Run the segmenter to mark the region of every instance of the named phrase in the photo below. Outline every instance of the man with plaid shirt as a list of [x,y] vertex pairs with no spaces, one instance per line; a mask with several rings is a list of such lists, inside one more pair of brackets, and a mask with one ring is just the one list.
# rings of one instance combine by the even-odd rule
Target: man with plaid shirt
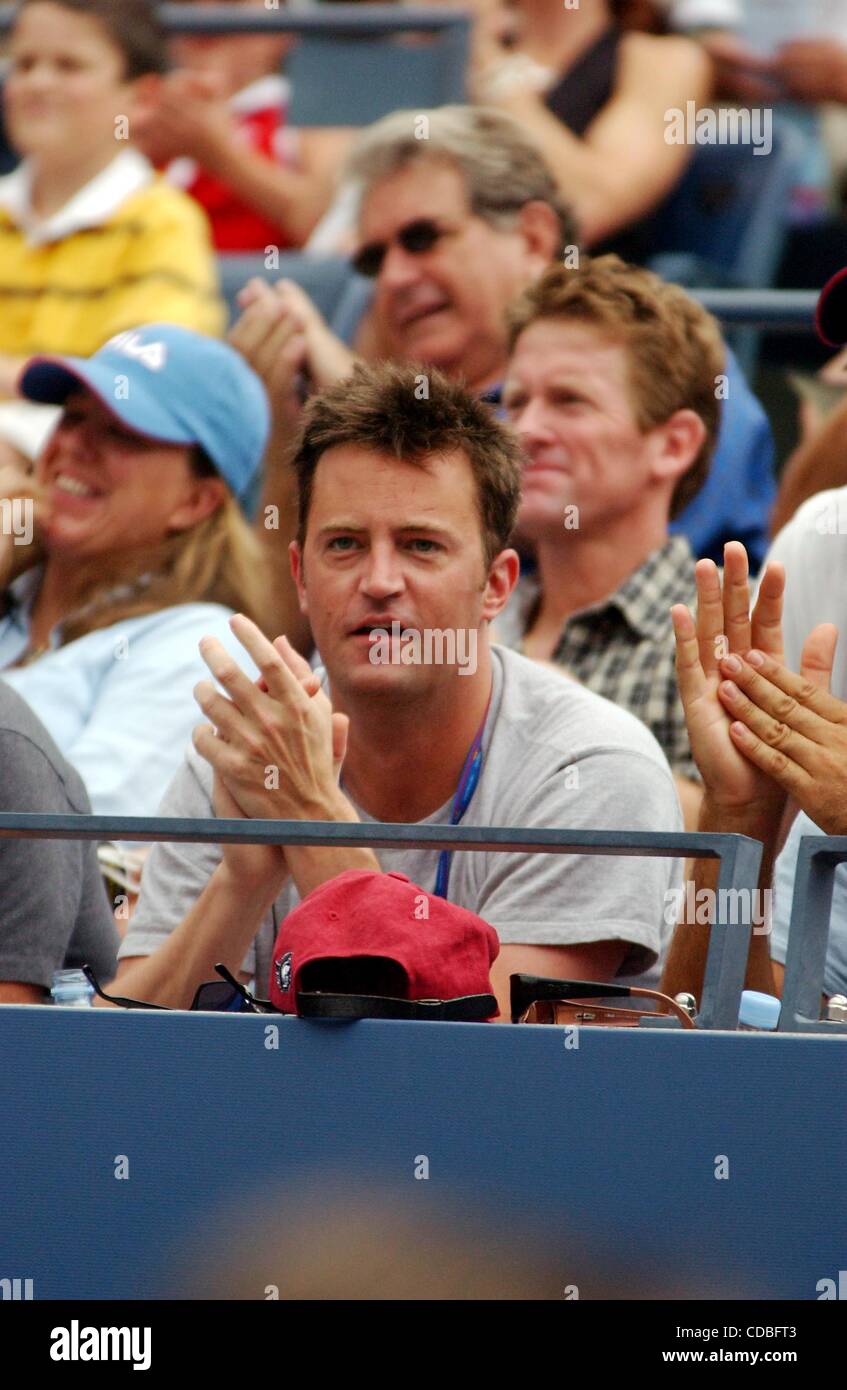
[[560,664],[566,674],[637,715],[653,731],[672,767],[688,825],[695,824],[701,794],[677,687],[670,605],[691,602],[695,594],[694,559],[686,539],[669,535],[669,522],[703,486],[714,444],[726,382],[724,350],[717,322],[682,290],[611,255],[581,265],[578,273],[556,265],[521,298],[511,315],[511,358],[503,391],[503,405],[525,448],[518,530],[521,540],[535,551],[537,572],[523,576],[496,628],[496,638],[530,656]]

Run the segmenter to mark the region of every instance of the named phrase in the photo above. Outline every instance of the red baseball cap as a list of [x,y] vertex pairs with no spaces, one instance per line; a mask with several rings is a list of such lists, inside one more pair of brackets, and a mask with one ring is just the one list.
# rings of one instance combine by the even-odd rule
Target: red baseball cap
[[829,347],[840,347],[847,342],[847,266],[830,278],[820,293],[816,307],[815,324],[819,338]]
[[491,994],[490,967],[500,951],[496,930],[477,915],[422,889],[401,873],[350,869],[316,888],[282,921],[275,945],[270,978],[270,999],[283,1013],[306,1013],[309,999],[330,994],[397,998],[411,1001],[454,1000],[486,996],[489,1004],[474,1016],[489,1019],[499,1012]]

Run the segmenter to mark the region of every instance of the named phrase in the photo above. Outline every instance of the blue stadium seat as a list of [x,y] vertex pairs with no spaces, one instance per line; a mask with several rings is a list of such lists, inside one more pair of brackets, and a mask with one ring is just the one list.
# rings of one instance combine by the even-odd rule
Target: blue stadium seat
[[346,258],[309,256],[300,252],[281,252],[269,268],[262,254],[224,255],[218,257],[222,292],[226,301],[231,323],[239,314],[236,295],[251,277],[258,276],[271,283],[284,278],[293,280],[307,293],[333,329],[343,341],[350,342],[372,292],[372,282],[357,274]]
[[285,72],[292,85],[290,119],[292,126],[364,126],[397,109],[422,109],[466,101],[466,36],[461,30],[450,28],[425,37],[367,32],[347,35],[312,33],[302,35],[286,60]]
[[[680,184],[655,215],[654,252],[649,265],[665,278],[687,287],[710,288],[725,287],[762,288],[771,286],[783,251],[788,231],[789,194],[802,156],[802,142],[791,126],[776,119],[773,128],[773,144],[769,155],[755,154],[752,144],[699,145]],[[749,378],[755,365],[758,335],[750,328],[726,335]]]

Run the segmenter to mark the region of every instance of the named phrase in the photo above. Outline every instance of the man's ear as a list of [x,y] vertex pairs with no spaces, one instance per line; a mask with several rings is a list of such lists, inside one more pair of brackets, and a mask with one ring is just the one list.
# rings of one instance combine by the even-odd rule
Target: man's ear
[[706,438],[706,427],[701,417],[693,410],[686,408],[677,411],[654,431],[657,446],[654,452],[652,472],[655,479],[676,480],[688,471],[698,454]]
[[552,206],[540,199],[534,199],[525,204],[520,210],[518,224],[525,243],[525,247],[539,274],[555,260],[561,239],[561,229],[558,216]]
[[305,576],[303,556],[301,549],[297,541],[291,541],[289,545],[289,553],[291,572],[297,593],[300,610],[304,615],[308,615],[308,604],[305,586]]
[[507,547],[496,555],[489,568],[484,590],[481,620],[491,623],[506,605],[517,583],[520,572],[520,558],[516,550]]

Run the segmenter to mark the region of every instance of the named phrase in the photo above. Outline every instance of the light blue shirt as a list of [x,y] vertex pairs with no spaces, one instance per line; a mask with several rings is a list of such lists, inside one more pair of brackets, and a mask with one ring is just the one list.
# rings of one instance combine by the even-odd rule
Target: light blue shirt
[[206,719],[191,693],[198,680],[211,676],[198,651],[200,638],[214,635],[236,658],[253,680],[255,667],[228,627],[231,609],[212,603],[194,603],[175,606],[97,630],[41,656],[30,665],[9,670],[28,647],[30,611],[41,573],[31,570],[9,587],[10,609],[0,617],[0,669],[3,679],[27,701],[63,753],[83,777],[95,815],[153,815],[171,779],[182,762],[193,728]]
[[[775,868],[771,945],[771,956],[784,965],[786,957],[799,842],[802,836],[823,835],[821,829],[811,821],[806,814],[798,811]],[[847,994],[847,863],[836,867],[823,990],[829,996],[836,994]]]

